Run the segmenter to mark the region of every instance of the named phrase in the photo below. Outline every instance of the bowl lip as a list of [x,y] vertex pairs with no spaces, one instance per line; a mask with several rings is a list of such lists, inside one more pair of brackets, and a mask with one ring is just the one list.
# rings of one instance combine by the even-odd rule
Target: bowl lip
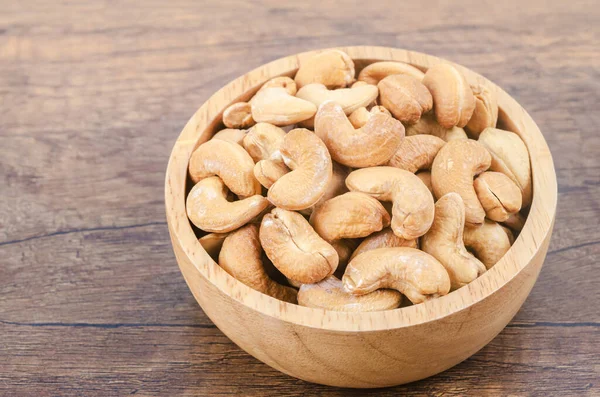
[[[418,52],[388,47],[368,46],[326,48],[305,52],[280,58],[260,66],[228,83],[210,97],[192,116],[180,134],[169,157],[165,181],[165,201],[168,225],[173,246],[177,245],[199,273],[223,294],[258,313],[296,325],[333,331],[360,332],[387,330],[423,324],[443,318],[465,310],[502,289],[534,260],[540,251],[545,254],[555,218],[557,202],[557,190],[556,175],[550,150],[540,130],[529,114],[507,93],[491,81],[471,70],[444,59]],[[221,268],[206,252],[199,243],[187,218],[185,207],[185,192],[188,160],[192,152],[205,136],[208,129],[215,126],[227,104],[242,100],[250,92],[254,92],[267,80],[273,77],[295,73],[302,58],[329,49],[344,50],[354,61],[399,61],[411,64],[423,70],[439,63],[450,63],[462,71],[470,84],[484,84],[496,91],[501,114],[511,125],[511,129],[521,137],[529,150],[533,185],[533,199],[525,225],[512,247],[497,264],[473,282],[445,296],[416,305],[392,310],[373,312],[341,312],[305,307],[280,301],[257,291],[236,280]],[[188,284],[193,291],[183,268],[181,268]]]

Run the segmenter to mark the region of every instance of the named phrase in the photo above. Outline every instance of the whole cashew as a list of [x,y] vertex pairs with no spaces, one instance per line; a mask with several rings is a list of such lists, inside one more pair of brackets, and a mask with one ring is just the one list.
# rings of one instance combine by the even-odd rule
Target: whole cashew
[[432,97],[429,91],[421,82],[421,80],[408,75],[397,74],[386,77],[378,83],[380,103],[392,113],[394,117],[404,123],[413,124],[420,119],[422,114],[431,110],[433,106],[433,102]]
[[295,82],[292,78],[285,76],[279,76],[281,77],[276,77],[269,80],[263,84],[259,91],[269,88],[278,87],[283,88],[287,91],[290,96],[295,96],[297,92],[297,86]]
[[219,255],[219,265],[228,273],[239,281],[253,289],[280,300],[292,303],[296,303],[297,299],[297,292],[292,288],[280,284],[271,279],[266,272],[261,259],[262,249],[259,240],[259,235],[258,226],[254,224],[249,224],[229,234],[225,239]]
[[312,103],[318,107],[325,102],[332,101],[340,105],[347,116],[360,107],[365,107],[372,103],[378,96],[378,90],[376,86],[369,85],[350,88],[345,88],[333,90],[329,90],[322,84],[308,84],[297,91],[296,97],[301,98]]
[[246,102],[239,102],[233,104],[226,108],[223,114],[223,122],[227,128],[231,128],[242,129],[249,128],[256,123],[252,117],[250,104]]
[[501,259],[511,247],[511,243],[509,235],[510,231],[505,230],[502,226],[495,222],[486,219],[482,225],[471,227],[467,226],[464,230],[464,234],[463,238],[465,247],[471,250],[478,259],[489,269]]
[[267,189],[271,188],[274,183],[290,171],[288,167],[283,163],[278,161],[270,160],[261,160],[256,163],[253,170],[255,178],[259,181],[259,183]]
[[230,190],[239,196],[248,197],[261,192],[261,188],[253,173],[254,162],[248,153],[239,145],[232,142],[218,139],[214,139],[201,144],[192,154],[189,163],[189,173],[194,184],[204,178],[215,175],[219,176]]
[[243,129],[235,129],[227,128],[217,132],[211,139],[219,139],[229,141],[237,144],[241,146],[244,138],[248,131]]
[[387,165],[406,170],[413,173],[419,170],[426,169],[430,169],[434,159],[439,151],[446,142],[440,138],[432,135],[417,135],[404,138]]
[[410,240],[425,234],[432,224],[434,216],[434,202],[431,193],[419,178],[410,172],[392,167],[372,167],[353,171],[346,180],[346,184],[351,191],[366,193],[381,201],[393,201],[391,227],[397,236]]
[[208,232],[223,233],[237,229],[250,221],[257,216],[269,206],[268,200],[264,197],[260,195],[256,195],[240,200],[231,202],[227,200],[228,190],[222,180],[218,177],[208,177],[200,181],[193,187],[188,195],[186,202],[186,209],[188,217],[193,224],[199,228]]
[[371,115],[378,113],[384,113],[391,116],[391,113],[385,107],[381,106],[374,106],[369,110],[365,107],[359,108],[353,112],[347,117],[355,129],[358,129],[366,125]]
[[506,221],[511,214],[516,213],[521,210],[522,200],[521,190],[509,177],[502,173],[497,172],[485,171],[474,180],[474,187],[479,200],[485,210],[487,218],[499,222]]
[[229,233],[209,233],[199,238],[199,242],[208,254],[214,259],[218,258],[218,255],[225,239]]
[[272,261],[276,268],[288,278],[301,283],[315,283],[332,274],[337,268],[339,259],[336,250],[318,235],[305,218],[296,212],[276,208],[263,217],[260,229],[260,241],[267,256]]
[[421,249],[436,258],[446,269],[450,277],[452,290],[458,289],[474,280],[486,271],[486,266],[465,249],[463,238],[463,232],[465,225],[465,208],[461,196],[456,193],[448,193],[439,199],[435,205],[435,219],[430,229],[421,239]]
[[415,174],[425,185],[431,193],[433,196],[433,188],[431,182],[431,172],[429,171],[422,171]]
[[465,128],[471,138],[478,139],[480,134],[485,128],[492,127],[496,127],[498,116],[498,106],[496,94],[487,85],[479,84],[472,87],[475,98],[475,108],[472,116]]
[[360,295],[366,294],[380,288],[389,288],[397,290],[403,294],[412,302],[416,304],[435,297],[446,295],[450,289],[450,281],[447,270],[432,256],[422,251],[413,248],[403,247],[394,247],[392,248],[379,248],[365,252],[357,256],[350,262],[342,279],[344,289],[351,294]]
[[386,228],[369,236],[362,241],[360,245],[355,249],[350,258],[351,260],[358,255],[364,252],[378,248],[401,247],[418,248],[418,240],[416,239],[409,240],[396,236],[390,228]]
[[453,126],[464,127],[471,118],[475,107],[475,98],[472,90],[463,74],[450,64],[444,63],[432,66],[426,73],[422,81],[424,85],[428,88],[432,95],[435,115],[438,122],[442,127],[448,128],[452,128]]
[[401,62],[384,61],[380,62],[376,62],[367,66],[359,73],[358,80],[363,81],[369,84],[376,85],[383,79],[391,75],[409,75],[421,81],[425,75],[422,71],[411,65]]
[[310,218],[310,222],[313,226],[316,232],[327,241],[332,241],[347,238],[357,238],[367,236],[388,226],[390,222],[389,215],[381,203],[367,194],[356,192],[348,192],[327,201],[314,210]]
[[473,185],[473,178],[489,168],[491,163],[491,156],[484,146],[473,140],[455,140],[447,143],[442,147],[435,158],[431,170],[432,182],[435,198],[440,198],[451,191],[459,194],[464,202],[466,214],[466,222],[472,225],[482,224],[485,217],[485,212],[478,198]]
[[298,295],[298,304],[303,306],[335,311],[359,312],[378,311],[398,308],[402,300],[402,295],[396,291],[392,290],[377,290],[365,295],[358,296],[350,294],[344,290],[341,280],[333,276],[331,276],[315,284],[305,284],[301,286]]
[[279,178],[270,188],[268,192],[268,198],[275,206],[290,210],[299,210],[311,207],[323,196],[332,178],[332,161],[325,145],[314,133],[305,129],[294,129],[286,135],[280,149],[281,154],[285,163],[292,171]]
[[270,159],[273,154],[279,151],[286,134],[284,130],[276,126],[266,123],[258,123],[249,130],[243,140],[243,147],[250,155],[255,162]]
[[481,134],[478,141],[487,148],[492,157],[490,170],[504,173],[518,185],[522,193],[522,206],[527,207],[531,204],[532,198],[532,188],[531,169],[528,150],[525,144],[518,135],[512,132],[493,128],[486,128]]
[[252,117],[257,122],[264,122],[279,126],[283,126],[297,123],[312,118],[316,112],[317,107],[310,102],[294,96],[290,95],[286,88],[280,87],[270,87],[261,90],[252,98],[251,105]]
[[326,102],[320,106],[315,118],[315,134],[321,138],[329,150],[333,159],[342,164],[352,167],[367,167],[384,164],[391,158],[397,149],[404,135],[404,127],[399,121],[384,113],[377,113],[371,115],[366,125],[358,129],[354,128],[340,106],[333,102]]
[[295,77],[295,82],[300,88],[312,83],[320,83],[331,89],[345,87],[351,84],[354,80],[355,71],[352,59],[343,51],[333,49],[324,51],[302,61]]
[[440,138],[445,141],[449,141],[457,139],[468,139],[466,132],[462,128],[454,127],[447,129],[443,127],[436,121],[431,112],[430,113],[424,114],[416,124],[406,126],[406,136],[421,135],[432,135]]

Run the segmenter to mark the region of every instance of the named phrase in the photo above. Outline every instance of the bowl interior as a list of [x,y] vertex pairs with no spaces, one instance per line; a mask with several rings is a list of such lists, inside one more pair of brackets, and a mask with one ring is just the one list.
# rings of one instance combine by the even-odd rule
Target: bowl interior
[[[305,326],[346,331],[371,331],[409,326],[437,319],[466,308],[495,292],[526,267],[539,250],[539,245],[551,231],[555,214],[557,193],[556,178],[550,151],[536,124],[522,107],[502,89],[476,73],[459,65],[455,65],[464,73],[470,84],[483,84],[497,92],[499,107],[498,127],[515,132],[522,138],[529,150],[532,168],[533,198],[526,224],[511,248],[500,261],[483,275],[468,285],[447,295],[421,304],[388,311],[360,313],[337,312],[308,308],[279,301],[252,289],[237,281],[214,262],[198,242],[194,228],[188,220],[185,211],[185,198],[192,185],[187,176],[187,167],[192,151],[223,127],[221,120],[223,110],[231,103],[248,100],[266,80],[279,76],[293,76],[302,58],[315,53],[313,51],[279,59],[258,68],[229,83],[211,97],[189,120],[176,142],[170,158],[166,176],[165,197],[171,240],[179,243],[198,271],[224,293],[255,310],[280,319]],[[406,62],[424,71],[435,64],[448,61],[421,53],[383,47],[341,47],[355,62],[357,73],[368,64],[378,61],[389,60]]]

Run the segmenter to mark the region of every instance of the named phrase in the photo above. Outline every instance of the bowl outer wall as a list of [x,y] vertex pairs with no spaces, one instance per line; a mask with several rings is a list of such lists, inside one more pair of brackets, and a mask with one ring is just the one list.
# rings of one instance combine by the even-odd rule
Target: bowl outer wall
[[[209,139],[225,107],[230,103],[246,99],[270,78],[281,75],[292,75],[302,58],[315,52],[309,52],[276,60],[260,67],[233,81],[214,94],[190,119],[176,142],[169,161],[165,186],[167,217],[172,244],[181,270],[191,291],[205,312],[224,334],[246,351],[267,364],[287,374],[312,382],[345,387],[380,387],[401,384],[427,377],[451,367],[472,355],[495,337],[516,314],[536,281],[548,248],[556,211],[557,194],[556,179],[550,151],[536,124],[520,105],[505,92],[483,77],[457,64],[471,84],[482,83],[496,91],[505,127],[518,133],[527,145],[531,156],[534,195],[530,213],[524,228],[511,249],[494,267],[470,284],[444,297],[398,310],[368,313],[333,312],[297,306],[276,300],[251,289],[231,277],[212,260],[197,241],[185,212],[185,189],[187,164],[192,151],[201,143]],[[424,69],[445,60],[424,54],[391,48],[363,47],[341,47],[360,65],[379,60],[394,60],[407,62]]]

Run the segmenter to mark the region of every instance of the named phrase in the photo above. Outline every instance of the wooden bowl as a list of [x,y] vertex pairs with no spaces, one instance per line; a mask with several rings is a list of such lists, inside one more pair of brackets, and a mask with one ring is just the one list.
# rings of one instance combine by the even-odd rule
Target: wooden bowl
[[[221,126],[221,113],[231,103],[249,99],[267,79],[281,75],[293,76],[301,59],[310,52],[279,59],[260,67],[233,81],[214,94],[189,120],[174,146],[167,169],[165,191],[167,219],[174,252],[186,282],[201,307],[218,328],[240,347],[261,361],[284,373],[307,381],[340,387],[371,388],[402,384],[431,376],[458,364],[479,350],[494,338],[516,314],[534,285],[547,252],[555,217],[557,201],[557,185],[551,154],[542,134],[527,112],[508,94],[483,77],[459,65],[470,83],[479,82],[497,89],[500,112],[499,127],[519,133],[528,148],[531,158],[533,185],[533,201],[526,224],[510,251],[491,269],[470,284],[445,296],[417,305],[389,311],[364,313],[335,312],[298,306],[280,301],[258,292],[237,281],[218,266],[202,248],[186,216],[185,205],[188,161],[193,150],[212,136]],[[355,62],[358,70],[370,63],[383,60],[404,61],[424,70],[437,63],[446,62],[436,57],[400,49],[361,46],[342,48]]]

